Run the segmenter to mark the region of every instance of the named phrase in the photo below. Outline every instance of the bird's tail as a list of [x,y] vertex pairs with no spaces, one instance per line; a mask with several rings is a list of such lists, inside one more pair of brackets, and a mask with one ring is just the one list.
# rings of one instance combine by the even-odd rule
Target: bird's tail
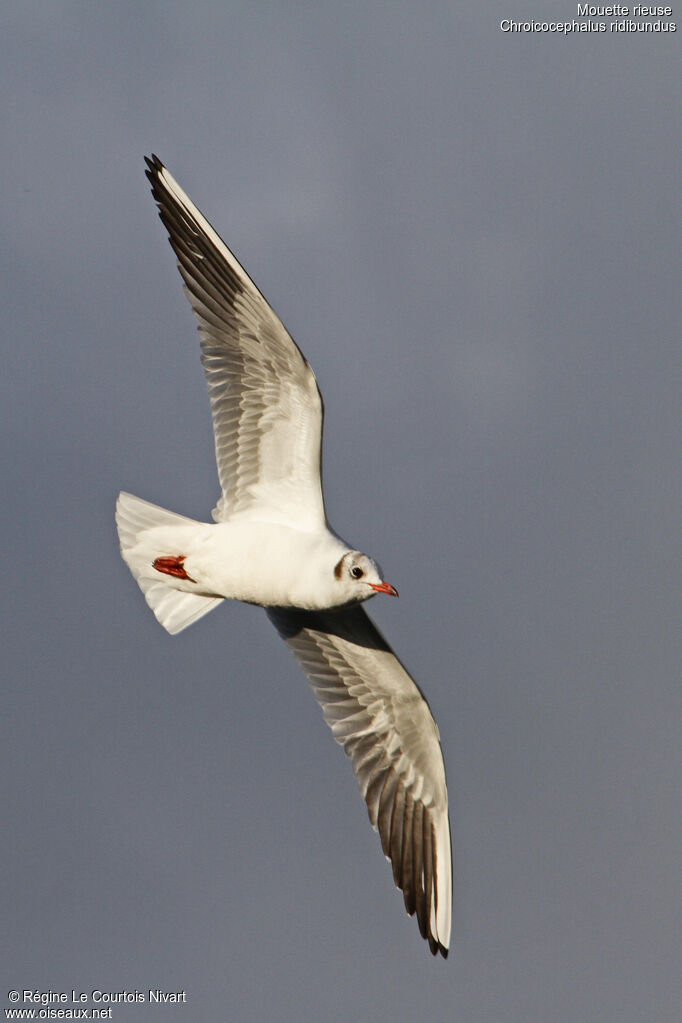
[[120,492],[116,506],[116,520],[122,557],[126,562],[157,619],[169,633],[176,634],[199,619],[219,604],[223,598],[191,593],[173,587],[173,576],[157,571],[153,565],[154,557],[144,548],[144,534],[150,530],[158,527],[194,524],[194,520],[169,511],[128,493]]

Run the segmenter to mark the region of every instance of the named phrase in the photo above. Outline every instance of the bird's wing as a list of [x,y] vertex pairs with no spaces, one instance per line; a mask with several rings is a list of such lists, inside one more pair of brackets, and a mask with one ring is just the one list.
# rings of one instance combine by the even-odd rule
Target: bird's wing
[[303,529],[316,529],[325,523],[321,476],[322,401],[314,374],[287,330],[226,245],[156,156],[146,160],[153,195],[177,258],[186,292],[199,325],[203,363],[211,401],[217,462],[222,494],[213,516],[219,521],[241,517],[294,524]]
[[384,853],[392,863],[395,883],[403,891],[406,909],[411,916],[416,912],[421,934],[428,940],[431,951],[447,956],[451,925],[451,848],[445,773],[438,730],[424,696],[360,605],[333,611],[313,612],[284,608],[267,608],[267,614],[305,671],[335,737],[349,755],[374,828],[379,832]]

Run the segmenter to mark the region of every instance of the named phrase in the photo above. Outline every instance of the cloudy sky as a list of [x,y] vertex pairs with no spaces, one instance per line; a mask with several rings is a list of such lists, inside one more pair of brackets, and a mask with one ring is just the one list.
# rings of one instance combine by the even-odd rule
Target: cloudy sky
[[[577,4],[425,2],[83,2],[12,0],[4,6],[0,58],[4,118],[2,166],[3,450],[3,712],[4,989],[186,990],[188,1004],[153,1011],[163,1020],[451,1020],[467,1023],[677,1022],[682,1001],[680,586],[680,339],[679,224],[681,32],[671,33],[503,33],[501,18],[572,21]],[[328,732],[305,678],[259,609],[227,604],[174,639],[158,626],[118,554],[112,511],[119,488],[196,518],[207,518],[218,494],[210,422],[193,321],[143,174],[143,154],[155,151],[220,231],[284,320],[316,371],[326,402],[325,489],[330,520],[343,537],[378,558],[402,597],[373,603],[370,610],[426,692],[440,727],[449,779],[455,876],[453,946],[448,962],[432,960],[393,885],[345,757]],[[115,1007],[119,1022],[146,1023],[151,1009]]]

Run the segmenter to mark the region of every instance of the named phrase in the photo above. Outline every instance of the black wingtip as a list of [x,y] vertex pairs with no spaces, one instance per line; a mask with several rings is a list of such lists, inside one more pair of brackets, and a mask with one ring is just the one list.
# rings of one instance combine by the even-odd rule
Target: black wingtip
[[159,181],[161,173],[165,168],[161,160],[154,153],[149,157],[145,156],[144,159],[147,166],[145,174],[152,186],[152,191]]
[[436,938],[429,934],[427,939],[431,954],[435,957],[439,952],[443,959],[447,959],[448,955],[449,949],[441,944]]
[[150,157],[145,156],[144,158],[145,162],[150,170],[155,171],[160,171],[164,169],[164,165],[160,159],[156,154],[152,153]]

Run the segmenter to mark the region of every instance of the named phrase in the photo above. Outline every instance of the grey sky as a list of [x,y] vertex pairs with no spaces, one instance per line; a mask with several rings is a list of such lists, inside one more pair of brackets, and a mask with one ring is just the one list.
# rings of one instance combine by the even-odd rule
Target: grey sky
[[[682,995],[680,591],[680,44],[682,31],[669,35],[503,35],[501,17],[571,20],[577,4],[335,3],[23,3],[6,4],[0,43],[0,77],[4,101],[2,282],[5,338],[2,392],[6,708],[3,748],[6,900],[2,978],[8,988],[187,989],[188,1006],[154,1011],[163,1020],[455,1020],[460,1023],[678,1022]],[[453,946],[449,962],[432,961],[393,884],[350,771],[293,659],[259,609],[225,605],[174,640],[157,625],[118,554],[112,510],[119,488],[194,517],[207,518],[217,495],[211,428],[194,323],[143,173],[142,155],[155,150],[224,237],[290,329],[316,371],[326,403],[325,494],[333,527],[379,560],[402,599],[371,603],[371,614],[424,688],[441,730],[450,787],[455,879]],[[114,1010],[118,1020],[145,1023],[153,1010],[134,1005]]]

